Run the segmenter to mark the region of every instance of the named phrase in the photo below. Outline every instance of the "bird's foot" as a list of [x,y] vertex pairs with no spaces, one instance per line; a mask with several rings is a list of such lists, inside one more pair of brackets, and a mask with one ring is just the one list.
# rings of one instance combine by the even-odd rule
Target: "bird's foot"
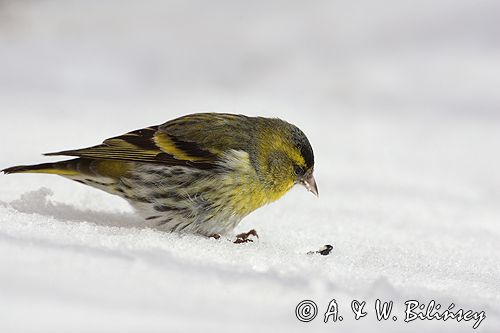
[[236,244],[251,242],[253,242],[253,240],[249,237],[251,236],[255,236],[253,237],[259,238],[259,237],[255,229],[253,229],[248,232],[239,234],[236,236],[236,240],[233,242]]
[[255,229],[253,229],[248,232],[239,234],[235,237],[242,239],[247,239],[251,236],[255,236],[255,237],[259,238],[259,237]]
[[213,238],[217,240],[221,238],[221,235],[219,234],[213,234],[209,236],[209,238]]

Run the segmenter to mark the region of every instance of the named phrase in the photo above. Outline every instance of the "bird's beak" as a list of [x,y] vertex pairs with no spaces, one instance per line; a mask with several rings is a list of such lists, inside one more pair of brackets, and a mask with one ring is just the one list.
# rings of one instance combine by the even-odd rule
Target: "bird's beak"
[[319,193],[318,189],[314,176],[311,174],[303,179],[301,182],[301,183],[308,191],[312,193],[319,198]]

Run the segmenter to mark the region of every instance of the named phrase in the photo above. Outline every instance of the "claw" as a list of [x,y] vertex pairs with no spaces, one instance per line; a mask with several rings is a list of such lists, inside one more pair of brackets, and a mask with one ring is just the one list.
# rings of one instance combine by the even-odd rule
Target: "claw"
[[253,229],[248,232],[239,234],[235,237],[239,238],[247,240],[250,236],[254,236],[258,238],[260,238],[259,237],[255,229]]
[[232,243],[237,244],[245,243],[252,242],[253,242],[253,240],[246,238],[248,239],[238,238]]
[[259,237],[255,229],[253,229],[248,232],[239,234],[235,237],[238,238],[233,242],[236,244],[251,242],[253,242],[253,240],[248,237],[253,236],[259,238]]

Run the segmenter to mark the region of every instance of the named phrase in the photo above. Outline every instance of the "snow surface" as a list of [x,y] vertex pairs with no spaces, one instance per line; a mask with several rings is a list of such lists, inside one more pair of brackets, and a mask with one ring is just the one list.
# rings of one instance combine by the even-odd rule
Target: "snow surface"
[[[93,145],[108,137],[196,111],[233,112],[284,118],[304,129],[315,149],[320,200],[297,187],[282,199],[249,215],[235,232],[258,229],[260,240],[238,246],[228,241],[170,234],[144,228],[124,200],[52,175],[0,175],[0,332],[56,332],[315,331],[472,331],[473,322],[403,322],[405,300],[414,299],[487,312],[477,332],[498,332],[500,328],[500,98],[500,47],[498,43],[500,5],[495,1],[320,1],[316,3],[217,1],[86,2],[53,0],[33,2],[5,1],[0,4],[0,167],[54,160],[39,153]],[[321,311],[312,323],[300,323],[295,317],[295,306],[303,299],[315,300]],[[376,298],[395,301],[396,322],[377,322],[372,309]],[[344,322],[323,324],[321,317],[331,299],[337,299]],[[367,300],[368,317],[355,322],[349,307],[352,299]],[[325,244],[334,245],[331,256],[305,255]]]

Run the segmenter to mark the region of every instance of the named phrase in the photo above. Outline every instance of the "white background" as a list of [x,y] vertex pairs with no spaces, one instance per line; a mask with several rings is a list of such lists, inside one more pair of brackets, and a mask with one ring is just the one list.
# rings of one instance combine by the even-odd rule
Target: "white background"
[[[316,154],[316,176],[321,196],[319,200],[298,187],[276,203],[256,211],[243,221],[237,232],[256,228],[261,236],[258,242],[243,245],[192,236],[181,236],[143,229],[127,203],[118,198],[54,176],[30,175],[0,176],[0,332],[155,332],[208,331],[362,331],[472,331],[473,322],[403,322],[405,299],[436,300],[445,308],[453,302],[457,308],[485,311],[487,316],[477,332],[498,332],[500,325],[500,93],[500,4],[496,1],[261,1],[51,1],[0,1],[0,168],[54,160],[39,154],[94,145],[112,136],[194,112],[209,111],[280,117],[297,125],[308,135]],[[333,297],[339,302],[344,322],[324,324],[320,314],[311,324],[300,323],[294,316],[295,305],[303,299],[315,300],[323,313]],[[377,298],[394,301],[398,322],[376,323],[372,302]],[[368,317],[357,322],[352,319],[350,300],[367,300]],[[304,254],[327,243],[335,248],[328,258]]]

